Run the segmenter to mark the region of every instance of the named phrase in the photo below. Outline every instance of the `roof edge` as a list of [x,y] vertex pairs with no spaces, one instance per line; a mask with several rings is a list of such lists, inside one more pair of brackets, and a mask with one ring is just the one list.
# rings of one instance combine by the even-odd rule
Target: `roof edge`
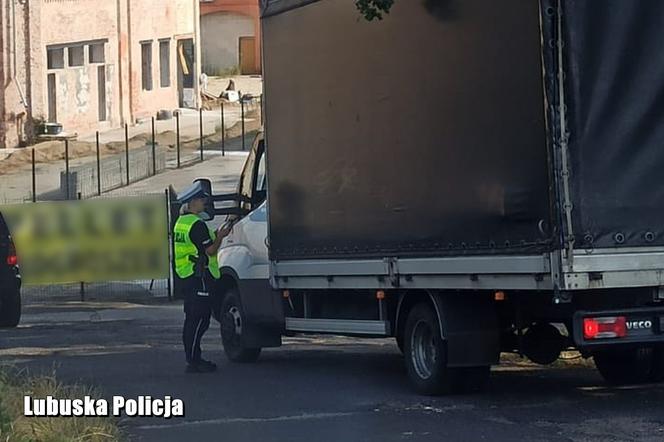
[[281,14],[322,0],[261,0],[261,18],[266,18]]

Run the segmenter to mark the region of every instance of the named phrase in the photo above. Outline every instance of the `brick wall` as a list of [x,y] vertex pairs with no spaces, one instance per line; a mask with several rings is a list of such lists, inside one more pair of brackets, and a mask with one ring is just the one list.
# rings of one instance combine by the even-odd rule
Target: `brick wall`
[[[227,16],[242,16],[250,19],[253,23],[253,31],[252,35],[255,37],[255,72],[261,72],[261,37],[259,0],[214,0],[202,2],[200,6],[200,13],[202,17],[218,14]],[[226,20],[216,20],[208,18],[203,20],[206,26],[211,26],[203,32],[207,35],[221,34],[225,32],[228,37],[227,30],[218,25],[228,21]],[[216,44],[216,41],[206,38],[202,43],[207,46],[204,51],[208,54],[208,57],[212,56],[218,48],[210,47],[209,43]],[[210,60],[207,64],[214,65]],[[233,36],[234,40],[237,35]]]

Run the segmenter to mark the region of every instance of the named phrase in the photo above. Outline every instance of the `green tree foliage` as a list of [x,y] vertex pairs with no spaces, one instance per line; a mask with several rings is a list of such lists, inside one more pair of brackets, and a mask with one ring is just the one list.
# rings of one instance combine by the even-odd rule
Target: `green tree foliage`
[[388,14],[395,0],[355,0],[356,6],[366,20],[371,21],[375,19],[380,20],[383,18],[383,14]]

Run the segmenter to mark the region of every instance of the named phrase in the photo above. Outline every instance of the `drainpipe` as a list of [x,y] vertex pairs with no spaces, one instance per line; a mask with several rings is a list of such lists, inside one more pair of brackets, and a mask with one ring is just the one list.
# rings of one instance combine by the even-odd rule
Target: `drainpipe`
[[194,43],[193,66],[192,65],[194,80],[194,92],[195,100],[194,107],[201,107],[202,101],[200,83],[200,79],[202,71],[202,67],[200,65],[201,61],[200,34],[200,0],[193,0],[194,22],[193,24],[194,28],[193,39]]
[[124,83],[123,78],[124,68],[122,46],[122,5],[121,0],[116,0],[116,15],[117,37],[117,51],[118,55],[117,62],[118,70],[117,68],[118,80],[118,90],[119,98],[118,96],[120,121],[124,125],[126,121],[125,111],[124,106],[125,106],[124,99]]
[[16,12],[15,3],[18,1],[21,5],[25,5],[28,0],[10,0],[12,9],[12,42],[13,60],[13,64],[12,79],[18,91],[20,98],[20,100],[27,112],[29,107],[23,91],[17,77],[18,66],[17,59],[16,38],[17,40],[16,17]]
[[127,36],[128,44],[127,42],[128,65],[128,83],[129,115],[125,120],[125,123],[128,119],[133,124],[135,113],[135,102],[133,82],[133,73],[134,65],[132,57],[133,53],[132,49],[133,45],[132,34],[132,15],[131,0],[126,0],[127,8]]

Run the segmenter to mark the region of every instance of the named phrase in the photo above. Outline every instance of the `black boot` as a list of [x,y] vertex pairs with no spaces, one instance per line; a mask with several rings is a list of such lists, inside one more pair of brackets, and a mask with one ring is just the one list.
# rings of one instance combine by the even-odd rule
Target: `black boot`
[[186,373],[208,373],[216,371],[216,364],[206,361],[201,360],[193,363],[189,363],[186,368]]

